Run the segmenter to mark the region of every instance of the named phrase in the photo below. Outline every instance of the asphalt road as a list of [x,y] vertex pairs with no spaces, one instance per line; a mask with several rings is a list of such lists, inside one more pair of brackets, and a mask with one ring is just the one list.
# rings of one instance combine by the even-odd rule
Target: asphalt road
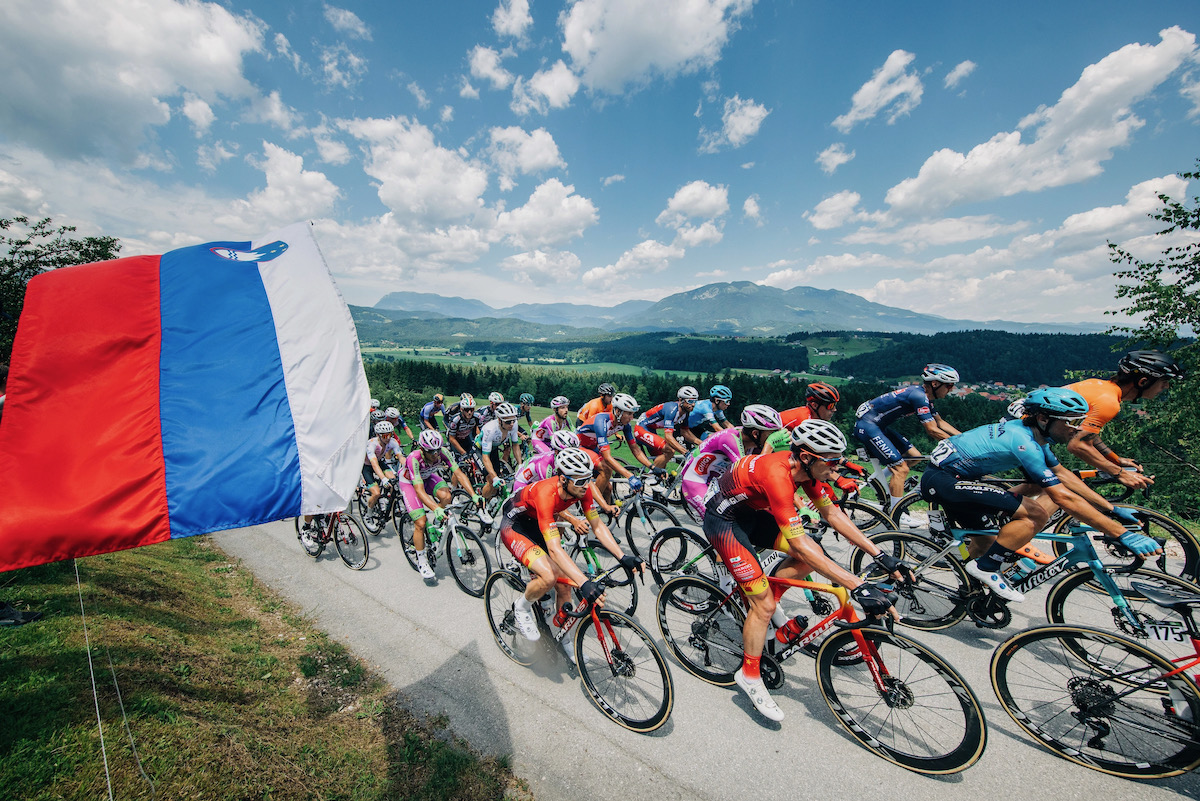
[[[1014,632],[1044,622],[1044,586],[1018,607],[1011,627],[1000,631],[977,629],[967,621],[946,633],[910,632],[942,655],[965,676],[983,705],[989,728],[988,748],[976,765],[954,777],[930,778],[895,767],[862,748],[838,726],[816,687],[814,661],[801,655],[785,663],[786,685],[773,694],[787,716],[781,725],[758,718],[739,691],[712,686],[690,676],[668,655],[675,686],[675,706],[667,724],[651,735],[634,734],[614,724],[592,706],[580,682],[563,666],[551,664],[524,669],[507,659],[493,642],[482,601],[463,594],[441,564],[438,586],[427,587],[408,564],[390,527],[382,538],[372,537],[370,563],[360,572],[348,570],[331,547],[316,561],[303,554],[290,521],[213,535],[217,543],[369,663],[421,712],[446,715],[456,733],[487,753],[512,755],[515,773],[527,780],[538,799],[715,799],[844,797],[866,792],[898,801],[975,798],[1032,799],[1200,799],[1200,772],[1154,783],[1123,780],[1074,765],[1043,749],[1018,730],[995,700],[987,673],[992,649]],[[651,582],[648,578],[636,616],[658,640]]]

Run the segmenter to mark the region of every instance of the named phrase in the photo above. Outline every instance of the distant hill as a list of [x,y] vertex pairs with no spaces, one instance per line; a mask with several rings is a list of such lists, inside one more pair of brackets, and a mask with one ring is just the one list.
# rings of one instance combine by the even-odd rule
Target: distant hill
[[426,293],[392,292],[377,303],[375,309],[403,310],[423,317],[515,318],[538,324],[598,328],[610,331],[662,331],[739,336],[775,336],[799,331],[850,330],[928,334],[979,329],[1027,333],[1098,333],[1107,329],[1103,324],[1020,323],[1000,320],[979,321],[957,320],[874,303],[850,292],[800,287],[787,290],[747,282],[714,283],[670,296],[656,302],[630,301],[611,307],[564,303],[526,303],[497,310],[480,301]]
[[447,347],[476,340],[555,343],[564,341],[612,339],[618,335],[600,328],[575,328],[568,326],[538,324],[515,318],[484,318],[472,319],[443,317],[428,311],[415,312],[354,306],[350,308],[358,333],[359,340],[364,343],[377,343],[385,341],[411,346],[436,346]]

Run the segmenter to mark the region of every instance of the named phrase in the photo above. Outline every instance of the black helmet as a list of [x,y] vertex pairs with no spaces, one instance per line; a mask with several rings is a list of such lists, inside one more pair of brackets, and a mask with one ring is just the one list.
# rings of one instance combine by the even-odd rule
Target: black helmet
[[824,382],[815,382],[808,385],[806,389],[806,401],[815,401],[821,404],[833,404],[840,401],[840,394],[836,388]]
[[1122,374],[1136,374],[1155,379],[1163,378],[1170,379],[1182,379],[1184,375],[1182,368],[1169,357],[1157,350],[1137,350],[1129,353],[1120,359],[1117,370]]
[[600,384],[597,391],[599,395],[615,395],[615,387],[610,383],[606,382],[601,384]]

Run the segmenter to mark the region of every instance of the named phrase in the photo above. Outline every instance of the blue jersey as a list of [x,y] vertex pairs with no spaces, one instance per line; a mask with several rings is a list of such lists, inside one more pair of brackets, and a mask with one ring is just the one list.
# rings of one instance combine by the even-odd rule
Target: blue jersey
[[1033,432],[1020,421],[1012,420],[982,426],[944,440],[935,448],[930,457],[931,464],[946,470],[960,478],[973,479],[989,474],[1017,468],[1023,471],[1029,480],[1047,488],[1060,483],[1052,468],[1060,464],[1047,444],[1040,444],[1035,440]]
[[910,386],[887,393],[860,405],[856,412],[856,419],[883,428],[905,416],[916,414],[921,423],[934,420],[934,410],[922,386]]
[[723,411],[716,409],[711,399],[706,399],[696,403],[687,420],[687,427],[693,431],[702,426],[725,422],[726,418]]
[[660,427],[667,431],[673,432],[677,426],[684,422],[678,402],[671,401],[660,404],[650,409],[639,417],[636,424],[653,432]]
[[420,418],[423,422],[427,422],[436,427],[437,423],[435,417],[436,413],[442,410],[435,408],[437,402],[433,401],[430,401],[423,406],[420,412]]
[[[579,437],[582,447],[598,452],[602,449],[610,446],[610,438],[616,433],[617,425],[612,415],[606,412],[597,414],[586,424],[578,428],[576,432]],[[633,434],[630,424],[625,424],[622,429],[626,442],[633,442]]]

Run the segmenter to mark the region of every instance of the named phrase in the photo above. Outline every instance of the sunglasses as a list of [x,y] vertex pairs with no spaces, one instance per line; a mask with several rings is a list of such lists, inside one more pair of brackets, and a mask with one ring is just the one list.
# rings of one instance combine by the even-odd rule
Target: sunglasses
[[503,426],[511,426],[516,422],[515,419],[499,419],[500,424]]
[[832,467],[839,465],[842,460],[842,456],[826,457],[804,450],[799,452],[812,457],[816,460],[822,462]]
[[568,479],[571,485],[578,488],[585,488],[591,483],[592,479],[588,476],[583,478],[574,478]]

